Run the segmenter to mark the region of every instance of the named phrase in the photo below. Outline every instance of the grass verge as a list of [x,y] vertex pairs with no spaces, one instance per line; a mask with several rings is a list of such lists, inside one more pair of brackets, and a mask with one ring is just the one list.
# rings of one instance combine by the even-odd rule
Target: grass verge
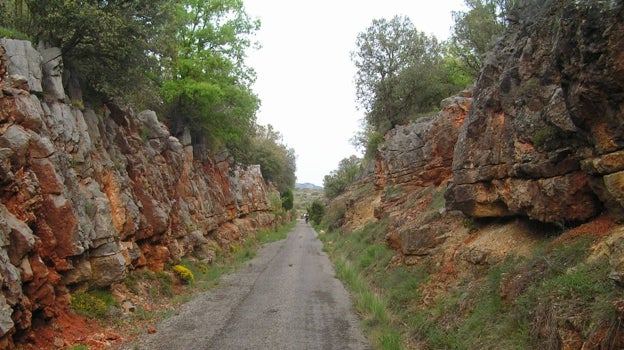
[[416,286],[427,280],[427,275],[415,269],[409,269],[403,266],[388,267],[388,263],[395,253],[386,246],[382,238],[386,229],[386,223],[382,221],[367,225],[361,230],[346,235],[342,235],[335,231],[319,236],[324,243],[324,249],[329,255],[335,268],[337,276],[352,292],[353,300],[356,312],[361,316],[364,331],[377,349],[394,350],[404,349],[404,343],[401,316],[408,302],[414,295]]
[[[583,347],[612,349],[624,346],[623,310],[624,289],[609,278],[611,269],[607,255],[589,257],[597,240],[593,237],[580,237],[562,244],[557,242],[557,237],[543,236],[542,242],[529,256],[519,257],[511,255],[495,264],[478,266],[459,261],[467,271],[449,285],[434,291],[426,290],[432,267],[417,265],[409,267],[389,264],[394,252],[387,248],[383,239],[387,228],[383,222],[377,222],[355,232],[344,234],[333,232],[320,236],[336,270],[337,276],[352,292],[356,311],[361,315],[364,331],[377,349],[550,349]],[[426,292],[434,298],[424,302],[422,294]]]

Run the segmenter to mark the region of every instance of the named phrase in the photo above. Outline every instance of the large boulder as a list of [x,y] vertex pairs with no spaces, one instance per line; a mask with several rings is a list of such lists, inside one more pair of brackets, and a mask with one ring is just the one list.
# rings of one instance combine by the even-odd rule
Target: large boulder
[[30,91],[38,93],[43,92],[42,83],[42,64],[43,60],[42,56],[32,45],[29,41],[0,38],[0,46],[5,48],[7,58],[7,69],[10,76],[17,77],[23,77],[27,82]]

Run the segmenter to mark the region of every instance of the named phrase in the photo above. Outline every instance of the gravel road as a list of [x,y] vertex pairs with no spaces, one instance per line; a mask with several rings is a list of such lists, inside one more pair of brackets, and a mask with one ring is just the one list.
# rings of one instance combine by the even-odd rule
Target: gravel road
[[322,245],[311,226],[300,221],[285,240],[268,244],[261,248],[254,259],[247,263],[236,272],[222,277],[219,287],[198,295],[182,307],[179,314],[164,321],[158,325],[156,333],[145,335],[126,349],[181,349],[322,349],[326,350],[343,349],[373,349],[361,332],[358,318],[354,313],[349,295],[340,281],[334,277],[334,271],[325,253],[321,251]]

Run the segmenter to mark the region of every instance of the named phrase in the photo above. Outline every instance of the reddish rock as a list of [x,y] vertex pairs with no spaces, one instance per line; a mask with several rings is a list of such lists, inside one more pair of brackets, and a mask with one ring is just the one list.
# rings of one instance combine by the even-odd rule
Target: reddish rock
[[[459,136],[453,163],[453,184],[449,187],[446,198],[448,209],[456,209],[475,217],[524,216],[546,222],[557,223],[586,221],[600,213],[605,202],[615,215],[621,215],[622,188],[609,181],[623,167],[624,129],[620,128],[624,120],[624,84],[616,77],[623,77],[624,65],[620,59],[624,54],[624,25],[617,11],[610,9],[608,4],[592,7],[577,6],[571,3],[563,7],[553,3],[547,11],[518,7],[531,13],[518,16],[532,20],[512,22],[510,28],[487,57],[474,91],[474,102]],[[596,17],[601,20],[577,20]]]
[[[397,126],[386,134],[384,142],[380,147],[375,163],[374,178],[375,189],[381,193],[381,198],[373,207],[375,218],[388,220],[388,233],[385,238],[388,245],[405,257],[404,263],[416,263],[410,256],[420,257],[429,255],[446,241],[445,224],[428,225],[435,218],[439,218],[443,203],[432,203],[434,192],[439,199],[446,184],[452,176],[452,165],[456,140],[472,102],[471,91],[467,90],[442,102],[442,109],[436,116],[420,118],[404,126]],[[353,209],[365,207],[372,208],[370,201],[365,203],[348,203],[346,216],[350,222],[354,219]]]

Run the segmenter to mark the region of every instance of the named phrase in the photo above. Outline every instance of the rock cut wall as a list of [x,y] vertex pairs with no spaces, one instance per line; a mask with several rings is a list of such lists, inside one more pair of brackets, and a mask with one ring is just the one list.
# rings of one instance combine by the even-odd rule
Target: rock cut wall
[[510,27],[486,58],[475,88],[473,105],[458,138],[453,161],[453,182],[446,195],[448,209],[458,209],[473,217],[523,216],[549,223],[584,222],[607,209],[621,221],[624,201],[624,48],[624,7],[621,1],[572,1],[550,0],[517,2],[509,17]]
[[93,109],[83,109],[79,93],[74,88],[71,97],[67,95],[68,87],[64,87],[62,61],[59,50],[54,48],[36,50],[26,41],[0,39],[0,243],[0,348],[11,347],[13,335],[30,329],[34,318],[51,319],[69,302],[69,289],[82,284],[104,287],[123,280],[129,270],[144,267],[161,270],[165,264],[192,254],[204,260],[213,257],[215,247],[241,241],[261,228],[274,224],[267,188],[258,166],[240,170],[225,159],[194,160],[190,136],[174,137],[151,110],[136,114],[113,103]]

